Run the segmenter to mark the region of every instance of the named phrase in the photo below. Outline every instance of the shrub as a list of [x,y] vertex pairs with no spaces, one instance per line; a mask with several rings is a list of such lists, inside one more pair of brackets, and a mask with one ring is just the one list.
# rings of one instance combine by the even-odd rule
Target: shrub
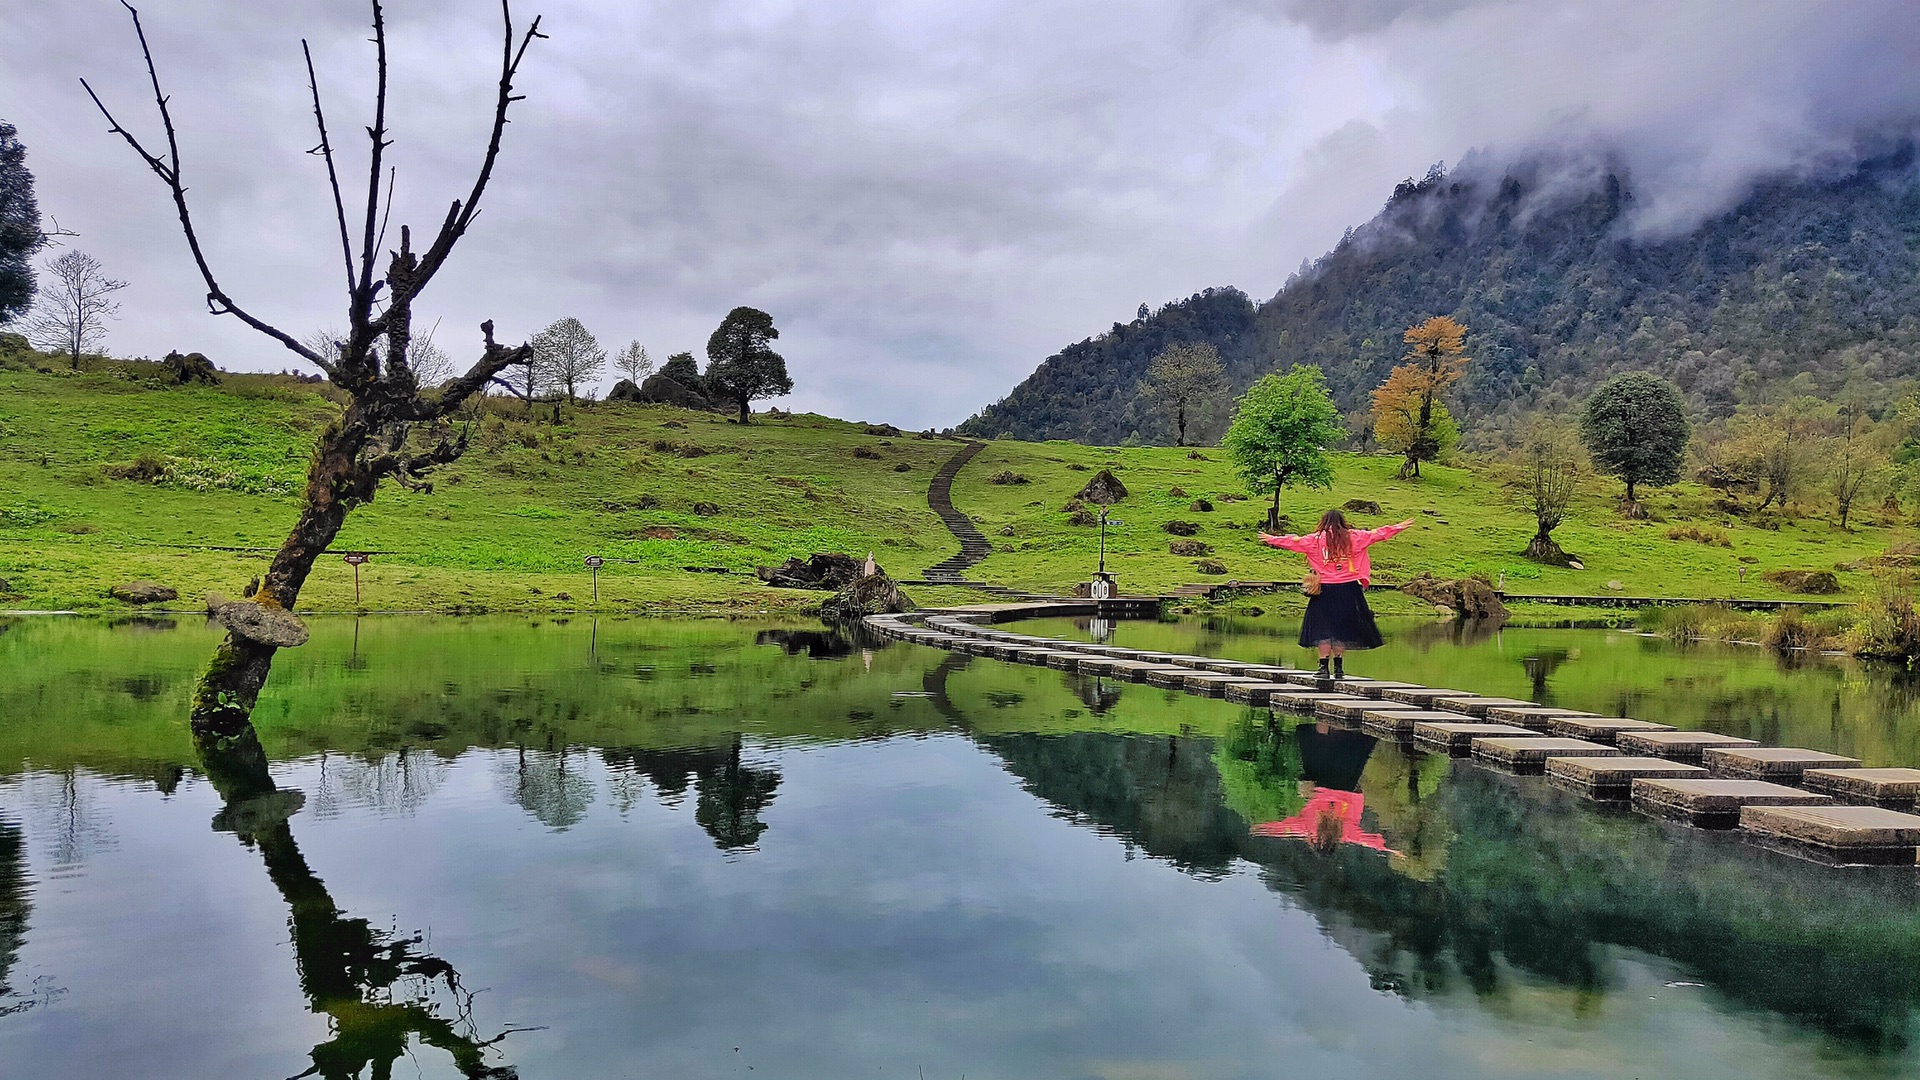
[[688,444],[680,448],[679,453],[681,457],[690,459],[707,456],[711,452],[700,446],[693,444]]
[[859,459],[876,460],[880,459],[882,456],[879,450],[868,446],[859,446],[854,448],[852,452],[854,457]]
[[1350,513],[1363,513],[1373,515],[1378,515],[1384,512],[1380,504],[1376,501],[1356,498],[1346,501],[1342,507],[1343,511]]
[[1837,578],[1831,570],[1791,570],[1781,569],[1767,571],[1762,574],[1762,579],[1786,591],[1801,594],[1825,595],[1840,592],[1840,587]]
[[1030,483],[1029,478],[1021,474],[1008,470],[1004,470],[991,476],[988,482],[997,485],[1024,485]]
[[1665,534],[1668,539],[1692,541],[1712,546],[1727,548],[1732,546],[1730,539],[1723,530],[1690,526],[1678,526],[1668,529]]
[[1182,487],[1175,485],[1169,489],[1168,493],[1169,497],[1176,498],[1188,498],[1188,493]]
[[693,513],[700,516],[714,516],[719,514],[722,510],[717,505],[709,502],[695,502],[691,508]]
[[1193,501],[1189,508],[1193,512],[1211,512],[1215,509],[1212,502],[1204,498],[1200,498]]
[[652,442],[652,449],[658,452],[668,453],[677,451],[680,445],[668,439],[659,439]]
[[1172,535],[1188,537],[1197,535],[1200,530],[1200,524],[1179,520],[1170,520],[1163,525],[1163,530]]
[[1067,468],[1071,471],[1081,472],[1090,471],[1090,467],[1084,464],[1076,463],[1068,463]]
[[1225,575],[1228,571],[1224,563],[1214,559],[1203,559],[1195,562],[1195,568],[1199,573],[1209,575]]
[[1212,460],[1200,451],[1190,451],[1187,456],[1189,460],[1204,461]]
[[1805,619],[1801,612],[1790,608],[1781,610],[1767,627],[1763,636],[1763,643],[1776,652],[1784,653],[1794,651],[1821,648],[1827,643],[1826,634]]
[[1205,542],[1194,540],[1176,540],[1169,543],[1170,554],[1181,556],[1209,556],[1213,554],[1213,548]]
[[1097,525],[1099,520],[1096,514],[1083,508],[1072,511],[1067,520],[1067,524],[1075,526],[1090,526]]
[[912,469],[912,465],[906,462],[900,462],[895,465],[893,471],[900,473],[910,472]]
[[166,480],[169,470],[169,463],[164,459],[151,453],[143,453],[132,462],[122,465],[111,465],[106,467],[106,474],[113,478],[153,484],[161,484]]
[[1901,581],[1897,575],[1883,575],[1874,594],[1859,604],[1856,623],[1846,638],[1848,650],[1858,657],[1896,662],[1911,670],[1920,662],[1920,614],[1915,611],[1910,585]]

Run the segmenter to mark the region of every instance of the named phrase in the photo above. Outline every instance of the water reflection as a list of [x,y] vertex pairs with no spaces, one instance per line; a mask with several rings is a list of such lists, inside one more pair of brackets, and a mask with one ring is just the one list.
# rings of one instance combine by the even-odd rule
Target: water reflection
[[[916,1050],[964,1030],[968,1054],[945,1074],[1269,1076],[1275,1046],[1316,1047],[1317,1063],[1349,1075],[1525,1073],[1645,1074],[1647,1035],[1699,1042],[1716,1070],[1782,1073],[1811,1045],[1826,1072],[1868,1074],[1911,1066],[1920,996],[1920,901],[1914,873],[1837,874],[1716,838],[1593,809],[1545,787],[1341,732],[1155,688],[896,645],[860,661],[809,627],[458,624],[409,653],[381,620],[366,620],[357,671],[349,626],[282,667],[283,695],[262,712],[261,742],[197,749],[186,740],[176,700],[205,649],[191,638],[172,664],[161,633],[106,661],[119,632],[46,629],[63,646],[3,668],[0,772],[0,1017],[28,1001],[19,973],[86,949],[86,920],[141,901],[128,856],[207,840],[202,816],[183,837],[128,811],[207,799],[203,772],[221,797],[213,827],[259,853],[289,920],[300,993],[328,1033],[271,1049],[316,1076],[382,1075],[411,1049],[467,1076],[591,1075],[644,1059],[669,1076],[745,1071],[743,1059],[666,1059],[676,1046],[790,1042],[820,1057],[776,1075],[849,1076],[878,1064],[852,1049],[890,1038]],[[1507,632],[1500,646],[1429,643],[1436,668],[1485,693],[1744,702],[1718,722],[1903,747],[1914,739],[1903,713],[1868,714],[1895,691],[1865,678],[1786,682],[1647,645]],[[467,982],[427,942],[348,915],[334,897],[366,912],[421,911],[460,928],[460,965],[538,1021],[572,1025],[551,1041],[478,1027]],[[1677,1019],[1632,1023],[1648,973],[1705,985]],[[58,891],[33,898],[41,940],[28,934],[28,854],[93,862]],[[68,1029],[0,1025],[0,1035],[57,1060],[62,1037],[130,1038],[75,1018]],[[1517,1063],[1457,1040],[1553,1045],[1580,1040],[1588,1056]],[[1285,1029],[1268,1044],[1206,1026],[1227,1000]],[[250,857],[243,865],[183,863],[182,878],[198,889],[258,885]],[[243,1000],[143,1005],[123,1004],[190,1025],[201,1010],[242,1010]],[[159,950],[110,959],[140,972],[196,960]],[[1404,1035],[1433,1041],[1390,1063],[1363,1050]],[[1195,630],[1231,655],[1265,647],[1218,628]],[[399,844],[429,844],[450,858],[394,867]],[[1081,1042],[1134,1055],[1118,1065],[1058,1050]],[[113,1011],[112,989],[94,981],[87,1007]],[[368,879],[412,895],[368,902]],[[1298,1020],[1324,998],[1342,1008]]]
[[343,913],[308,864],[293,836],[289,820],[305,805],[303,793],[277,788],[257,738],[250,731],[227,740],[200,739],[199,758],[224,805],[213,821],[214,831],[234,834],[244,846],[260,851],[269,877],[289,908],[291,933],[302,988],[314,1012],[327,1016],[333,1037],[312,1048],[312,1066],[295,1076],[347,1080],[364,1076],[387,1077],[400,1057],[411,1054],[415,1043],[444,1051],[461,1076],[474,1080],[511,1080],[519,1075],[514,1066],[490,1064],[489,1055],[515,1028],[483,1040],[475,1031],[473,996],[450,963],[422,949],[422,936],[401,937]]

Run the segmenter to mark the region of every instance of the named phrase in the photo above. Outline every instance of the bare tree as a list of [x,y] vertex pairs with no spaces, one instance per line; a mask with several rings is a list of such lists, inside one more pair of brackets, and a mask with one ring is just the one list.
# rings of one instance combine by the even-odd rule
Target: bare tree
[[28,337],[39,347],[68,353],[73,368],[78,368],[82,354],[99,349],[104,340],[106,320],[118,318],[119,304],[112,296],[129,283],[108,277],[98,259],[79,250],[70,250],[44,264],[50,278],[41,287],[35,307],[25,324]]
[[1535,516],[1537,530],[1524,551],[1525,557],[1545,564],[1565,567],[1575,562],[1552,538],[1552,532],[1564,522],[1579,488],[1583,472],[1583,460],[1578,437],[1567,425],[1542,419],[1532,424],[1525,433],[1517,455],[1520,474],[1516,500],[1520,507]]
[[654,370],[654,364],[646,349],[635,339],[613,356],[613,366],[629,380],[637,385],[644,381]]
[[1147,380],[1141,386],[1142,392],[1155,399],[1171,413],[1176,429],[1176,446],[1185,446],[1188,427],[1202,409],[1224,396],[1227,390],[1225,372],[1214,345],[1202,343],[1169,346],[1151,361]]
[[569,400],[575,399],[578,386],[595,381],[603,371],[607,354],[594,337],[577,318],[563,317],[537,333],[532,339],[533,365],[550,385],[560,386]]
[[1878,482],[1885,468],[1886,458],[1874,441],[1875,430],[1872,421],[1865,417],[1856,417],[1851,409],[1842,406],[1837,419],[1839,431],[1827,440],[1826,464],[1827,479],[1835,499],[1839,528],[1850,532],[1850,515],[1856,503],[1867,489]]
[[381,0],[370,0],[377,66],[365,196],[356,246],[309,49],[302,43],[319,142],[312,152],[324,162],[337,223],[347,296],[347,333],[328,350],[314,349],[245,310],[217,281],[191,217],[174,123],[137,10],[124,1],[141,47],[165,141],[157,154],[119,123],[85,79],[81,83],[108,122],[167,188],[193,260],[206,286],[209,313],[235,317],[315,366],[348,395],[346,405],[317,437],[299,518],[275,555],[257,593],[244,602],[209,597],[210,613],[229,630],[193,695],[191,719],[195,733],[219,735],[244,731],[278,648],[304,643],[307,630],[290,614],[315,562],[334,540],[352,507],[374,500],[382,481],[390,478],[409,490],[432,490],[425,478],[432,470],[457,459],[467,447],[467,432],[448,421],[461,404],[531,356],[530,346],[509,347],[495,342],[491,320],[480,324],[480,356],[465,373],[432,392],[423,393],[411,366],[412,307],[472,224],[498,156],[514,94],[513,80],[529,45],[541,35],[538,18],[516,35],[509,0],[502,0],[503,46],[489,137],[471,189],[454,201],[425,251],[415,251],[408,226],[400,225],[398,249],[389,251],[384,274],[375,270],[384,243],[392,180],[383,157],[389,145],[387,32]]

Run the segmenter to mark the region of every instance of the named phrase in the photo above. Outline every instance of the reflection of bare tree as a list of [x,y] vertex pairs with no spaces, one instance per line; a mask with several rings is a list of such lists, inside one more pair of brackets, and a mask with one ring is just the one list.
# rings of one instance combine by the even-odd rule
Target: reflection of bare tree
[[323,754],[320,763],[321,779],[313,798],[314,810],[325,818],[344,805],[362,805],[372,807],[388,815],[413,815],[445,779],[450,763],[436,755],[415,748],[403,747],[376,760]]
[[594,798],[586,770],[585,751],[581,751],[580,760],[573,761],[565,749],[554,751],[529,750],[522,746],[514,759],[502,759],[496,767],[496,779],[509,798],[551,829],[564,830],[579,822]]
[[0,820],[0,1017],[23,1011],[35,1004],[34,998],[19,999],[9,984],[10,973],[24,939],[30,905],[26,875],[24,834],[18,826]]
[[21,789],[22,805],[29,808],[35,835],[51,840],[50,859],[55,866],[71,866],[83,863],[96,852],[113,846],[115,842],[103,810],[94,798],[89,787],[80,783],[80,770],[71,767],[59,772],[29,772],[11,781]]
[[488,1065],[488,1055],[514,1028],[488,1039],[479,1038],[472,1015],[473,993],[465,989],[450,963],[420,950],[421,936],[397,937],[362,920],[345,916],[303,857],[288,823],[305,801],[300,792],[278,790],[269,774],[265,755],[250,729],[229,740],[197,739],[201,763],[225,803],[212,824],[261,852],[270,878],[286,901],[302,989],[315,1012],[327,1016],[333,1037],[311,1050],[312,1065],[296,1077],[318,1076],[332,1080],[370,1076],[384,1080],[414,1041],[446,1052],[460,1075],[471,1080],[509,1080],[519,1075],[513,1065]]
[[652,783],[664,805],[677,805],[691,786],[697,785],[695,819],[723,851],[752,847],[768,827],[759,817],[772,801],[782,777],[776,768],[742,762],[743,739],[736,733],[728,747],[655,749],[635,748],[606,749],[601,752],[617,790],[630,805],[635,785],[643,778]]

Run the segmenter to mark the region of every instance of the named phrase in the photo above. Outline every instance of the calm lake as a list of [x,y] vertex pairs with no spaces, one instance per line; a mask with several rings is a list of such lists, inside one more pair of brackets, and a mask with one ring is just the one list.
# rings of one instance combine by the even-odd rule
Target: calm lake
[[[186,695],[217,638],[196,620],[0,619],[0,1074],[10,1077],[852,1077],[1158,1080],[1251,1077],[1888,1077],[1920,1075],[1920,878],[1914,870],[1838,871],[1569,799],[1544,785],[1208,699],[895,643],[848,640],[814,625],[607,619],[315,619],[312,643],[281,655],[249,741],[203,758],[185,731]],[[1920,690],[1907,680],[1835,660],[1786,667],[1759,649],[1693,648],[1600,629],[1465,633],[1443,623],[1387,622],[1388,648],[1353,659],[1353,671],[1844,752],[1874,765],[1920,765]],[[1022,630],[1253,660],[1304,659],[1272,618],[1201,623],[1026,623]],[[1311,807],[1337,810],[1345,831],[1313,845],[1285,833]]]

